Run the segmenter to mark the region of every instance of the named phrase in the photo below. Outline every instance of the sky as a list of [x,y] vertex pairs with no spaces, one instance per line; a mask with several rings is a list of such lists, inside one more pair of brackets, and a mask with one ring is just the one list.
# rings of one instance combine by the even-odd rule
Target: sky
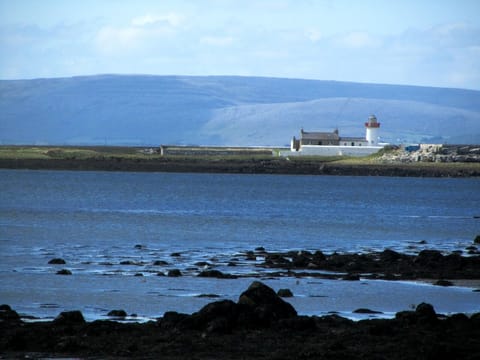
[[474,0],[179,0],[0,0],[0,79],[28,79],[102,74],[221,75],[261,76],[461,88],[480,90],[480,1]]

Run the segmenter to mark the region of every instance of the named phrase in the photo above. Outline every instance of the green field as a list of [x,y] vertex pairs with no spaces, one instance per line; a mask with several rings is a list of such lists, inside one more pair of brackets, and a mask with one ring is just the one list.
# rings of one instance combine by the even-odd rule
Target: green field
[[148,171],[199,172],[249,173],[294,174],[373,175],[398,176],[452,176],[456,177],[473,176],[480,177],[480,162],[449,162],[444,163],[430,162],[412,162],[408,163],[394,162],[384,163],[380,158],[382,152],[365,157],[323,156],[294,156],[287,158],[278,156],[279,149],[200,147],[180,147],[184,153],[161,155],[159,148],[108,146],[0,146],[0,168],[15,169],[43,169],[88,170]]

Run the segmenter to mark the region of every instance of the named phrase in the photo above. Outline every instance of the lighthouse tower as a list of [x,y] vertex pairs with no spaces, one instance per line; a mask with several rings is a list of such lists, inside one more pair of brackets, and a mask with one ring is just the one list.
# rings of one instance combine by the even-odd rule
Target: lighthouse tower
[[366,139],[368,143],[369,146],[378,146],[378,142],[379,134],[380,123],[376,121],[378,120],[377,119],[374,115],[370,115],[372,116],[369,116],[368,120],[365,124],[366,132]]

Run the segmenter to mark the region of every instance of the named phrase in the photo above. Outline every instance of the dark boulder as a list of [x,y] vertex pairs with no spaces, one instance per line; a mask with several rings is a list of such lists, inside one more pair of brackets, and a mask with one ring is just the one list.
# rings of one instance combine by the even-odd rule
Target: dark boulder
[[175,253],[171,253],[170,256],[173,257],[180,257],[181,255],[181,253],[179,252],[173,252]]
[[204,267],[208,267],[212,266],[212,264],[208,262],[204,261],[201,261],[197,262],[194,264],[195,266]]
[[66,264],[66,261],[64,259],[60,258],[53,258],[55,259],[51,259],[48,263],[49,264],[55,264],[53,265],[62,264]]
[[313,255],[312,259],[314,263],[318,264],[326,260],[326,257],[322,251],[318,250],[313,254]]
[[108,312],[107,316],[121,318],[125,318],[127,315],[127,313],[123,310],[110,310],[112,311]]
[[382,312],[373,310],[366,308],[361,308],[354,310],[353,313],[362,314],[383,314]]
[[435,250],[422,250],[417,256],[414,261],[416,263],[420,265],[427,266],[436,266],[443,258],[443,256],[439,251]]
[[247,290],[242,293],[239,298],[238,304],[246,306],[254,311],[258,320],[263,323],[269,323],[274,320],[295,317],[297,313],[293,306],[280,298],[273,289],[258,281],[254,281]]
[[451,281],[447,280],[439,279],[441,280],[436,281],[434,284],[434,285],[448,287],[448,286],[452,286],[454,285]]
[[230,300],[221,300],[205,305],[199,312],[192,314],[192,323],[194,327],[206,330],[207,332],[228,333],[236,326],[236,322],[239,312],[239,305]]
[[71,311],[61,312],[53,321],[54,324],[63,325],[77,325],[84,324],[85,320],[82,313],[80,311],[76,310],[77,311]]
[[222,273],[221,271],[217,270],[206,270],[201,272],[197,275],[200,277],[218,278],[221,279],[233,279],[237,278],[236,276],[229,274]]
[[3,304],[4,305],[0,305],[0,322],[13,322],[20,321],[20,317],[17,312],[12,309],[9,305]]
[[58,275],[72,275],[72,272],[70,270],[66,269],[62,269],[58,271],[55,273]]
[[395,316],[396,320],[404,324],[413,325],[413,324],[420,325],[433,325],[437,324],[438,320],[437,315],[432,305],[425,303],[421,303],[416,307],[415,311],[405,311],[397,312]]
[[433,323],[437,322],[437,315],[432,305],[427,303],[420,303],[416,308],[415,313],[421,321],[423,321],[427,323]]
[[168,262],[167,262],[163,260],[157,260],[153,262],[153,265],[156,266],[165,266],[169,265]]
[[120,264],[121,265],[137,265],[139,264],[134,261],[130,260],[123,260],[125,261],[121,261]]
[[173,269],[168,271],[167,276],[172,277],[178,277],[182,276],[182,274],[180,270],[178,269]]
[[480,244],[480,235],[477,235],[474,240],[474,243],[479,244]]
[[308,266],[308,265],[311,261],[311,257],[307,255],[309,255],[309,253],[301,252],[299,252],[293,256],[292,262],[295,267],[300,268],[304,268]]
[[467,328],[471,326],[470,318],[469,317],[462,313],[457,313],[447,317],[446,322],[450,324],[452,327],[456,328],[463,329]]
[[208,293],[206,294],[202,294],[196,295],[196,297],[201,298],[218,298],[221,296],[217,294]]
[[277,294],[278,296],[286,298],[287,297],[292,297],[294,296],[291,290],[289,289],[279,289],[277,292]]
[[400,253],[389,249],[385,249],[381,254],[380,252],[380,259],[383,261],[390,262],[395,261],[403,257],[402,256]]

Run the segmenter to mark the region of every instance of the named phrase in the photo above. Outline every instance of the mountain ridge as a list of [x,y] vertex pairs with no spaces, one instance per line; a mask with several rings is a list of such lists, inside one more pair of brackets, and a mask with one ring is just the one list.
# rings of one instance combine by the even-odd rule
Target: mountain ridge
[[230,76],[134,75],[101,75],[64,78],[21,80],[0,80],[0,144],[69,144],[76,145],[97,144],[120,145],[194,144],[207,145],[263,145],[282,146],[288,144],[292,136],[297,135],[300,129],[329,131],[337,127],[343,135],[363,136],[363,122],[373,112],[382,124],[381,136],[387,142],[449,142],[449,138],[461,143],[480,142],[480,91],[461,89],[424,87],[404,85],[372,84],[317,80]]

